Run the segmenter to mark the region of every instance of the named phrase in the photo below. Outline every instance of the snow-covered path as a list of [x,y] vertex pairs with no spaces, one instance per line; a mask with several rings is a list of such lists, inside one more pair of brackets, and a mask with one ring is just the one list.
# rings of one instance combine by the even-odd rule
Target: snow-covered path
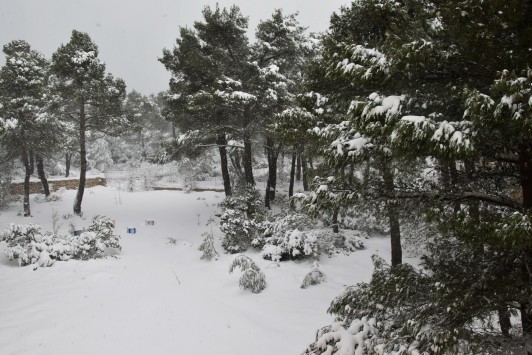
[[[200,253],[197,249],[203,232],[211,229],[206,223],[214,214],[224,194],[211,192],[191,193],[161,191],[129,193],[119,192],[113,187],[96,187],[86,191],[83,208],[87,220],[77,222],[77,227],[87,223],[94,214],[102,214],[116,220],[117,231],[122,232],[122,251],[118,257],[99,260],[58,262],[53,267],[34,270],[30,267],[20,268],[3,255],[4,243],[0,243],[0,354],[280,354],[298,354],[312,341],[316,330],[332,321],[326,310],[330,302],[341,290],[343,286],[369,279],[372,268],[370,258],[375,251],[387,257],[389,248],[387,238],[372,238],[366,242],[367,248],[347,256],[323,257],[319,264],[328,278],[326,283],[304,290],[299,287],[304,276],[310,269],[311,261],[282,263],[279,267],[253,253],[249,254],[265,272],[268,286],[262,293],[256,295],[238,288],[239,274],[228,275],[228,268],[233,256],[222,254],[218,261],[206,262],[199,259]],[[27,219],[16,215],[19,204],[0,214],[0,230],[4,230],[9,223],[38,223],[50,231],[52,209],[62,215],[70,212],[75,191],[64,191],[62,201],[31,204],[34,217]],[[125,234],[127,226],[137,226],[137,235]],[[155,226],[143,226],[146,219],[155,219]],[[221,235],[218,228],[212,225],[215,236]],[[169,238],[175,238],[176,244],[169,243]],[[68,221],[61,219],[66,230]]]

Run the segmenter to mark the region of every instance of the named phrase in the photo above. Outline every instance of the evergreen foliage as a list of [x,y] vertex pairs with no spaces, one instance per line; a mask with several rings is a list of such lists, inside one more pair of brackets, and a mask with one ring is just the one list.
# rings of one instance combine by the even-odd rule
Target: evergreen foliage
[[84,193],[87,167],[87,147],[88,135],[95,132],[113,135],[118,135],[128,124],[123,111],[123,102],[125,98],[125,84],[123,80],[114,78],[111,74],[105,74],[105,64],[98,59],[99,50],[88,34],[74,30],[68,43],[60,46],[53,55],[50,70],[49,86],[52,93],[52,112],[56,116],[70,128],[69,133],[76,135],[76,140],[79,145],[80,159],[80,177],[78,190],[74,204],[74,213],[81,214],[81,205]]
[[[29,44],[22,40],[15,40],[5,45],[3,51],[6,57],[6,64],[0,69],[0,140],[6,151],[8,157],[19,157],[24,165],[24,216],[31,216],[29,196],[29,180],[32,173],[32,157],[35,153],[39,158],[38,164],[42,164],[42,156],[53,149],[57,144],[61,131],[61,127],[54,118],[48,114],[47,109],[49,97],[46,88],[48,61],[38,52],[31,49]],[[45,179],[42,165],[39,165],[39,175]]]
[[236,256],[230,266],[229,272],[232,273],[236,268],[240,268],[242,275],[239,281],[239,286],[244,289],[249,290],[254,293],[259,293],[266,288],[266,281],[264,273],[260,269],[253,260],[248,257],[244,255]]
[[202,251],[202,254],[201,259],[210,260],[219,258],[218,257],[218,253],[215,248],[214,245],[214,238],[212,233],[211,233],[206,232],[202,234],[203,239],[202,242],[198,248],[199,251]]
[[252,244],[254,237],[260,233],[263,228],[263,224],[265,217],[265,212],[263,209],[259,194],[254,188],[244,188],[237,191],[234,196],[227,197],[222,204],[222,213],[220,219],[220,228],[224,235],[222,242],[222,246],[226,252],[233,253],[237,253],[247,250]]
[[312,267],[312,271],[307,274],[303,280],[302,285],[301,283],[301,288],[305,289],[306,288],[313,285],[317,285],[325,281],[326,277],[324,273],[319,269],[319,265],[315,262],[314,262]]
[[113,232],[114,225],[110,219],[102,216],[95,216],[88,227],[84,229],[80,236],[64,235],[60,235],[41,231],[41,227],[37,225],[19,225],[11,224],[9,228],[3,232],[1,239],[7,243],[7,247],[5,253],[10,260],[18,260],[20,266],[33,265],[36,267],[45,267],[52,266],[55,261],[74,259],[85,260],[104,257],[107,248],[121,249],[119,242],[120,237]]
[[[480,2],[464,0],[433,2],[422,0],[407,1],[363,0],[343,8],[331,18],[331,25],[323,40],[322,61],[311,67],[307,83],[311,89],[327,98],[325,108],[312,132],[319,140],[330,173],[317,179],[314,191],[306,200],[309,211],[328,211],[332,214],[373,203],[386,211],[392,242],[392,268],[378,261],[371,283],[358,285],[332,303],[331,309],[348,326],[354,319],[373,318],[378,321],[378,338],[373,338],[372,346],[385,346],[378,351],[368,348],[363,351],[382,353],[407,352],[445,353],[520,352],[528,340],[532,329],[531,307],[532,283],[530,276],[530,236],[525,227],[532,205],[532,167],[529,123],[531,112],[530,42],[532,5],[528,2]],[[402,264],[400,236],[406,224],[411,228],[412,237],[427,243],[420,270]],[[493,339],[501,335],[514,337],[506,348]],[[421,216],[424,223],[405,223]],[[493,317],[498,319],[499,329],[493,329]]]

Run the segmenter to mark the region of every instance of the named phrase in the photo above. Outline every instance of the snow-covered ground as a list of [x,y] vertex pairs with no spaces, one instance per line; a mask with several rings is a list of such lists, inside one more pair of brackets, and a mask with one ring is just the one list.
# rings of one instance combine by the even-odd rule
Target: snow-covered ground
[[[0,354],[240,354],[299,354],[314,338],[317,329],[333,320],[325,311],[332,300],[344,286],[368,280],[372,272],[371,255],[377,253],[387,258],[389,254],[389,238],[375,237],[365,241],[366,249],[347,255],[320,258],[320,267],[327,277],[327,282],[307,289],[300,288],[303,278],[310,270],[312,261],[282,262],[279,267],[253,252],[247,253],[264,271],[268,285],[262,293],[254,294],[238,288],[239,274],[229,275],[228,270],[233,255],[223,254],[219,242],[220,232],[215,223],[206,227],[206,222],[217,212],[217,204],[223,200],[223,193],[214,192],[186,193],[176,191],[124,192],[110,186],[86,189],[83,204],[85,221],[76,217],[62,218],[71,212],[75,191],[60,191],[61,201],[37,203],[32,200],[32,218],[25,218],[16,214],[23,207],[18,202],[0,213],[0,232],[11,223],[23,224],[36,223],[51,231],[53,211],[59,215],[65,232],[72,221],[78,228],[87,225],[93,215],[100,214],[115,220],[117,232],[121,235],[122,250],[118,256],[99,260],[58,262],[50,268],[20,267],[6,258],[3,252],[6,243],[0,243]],[[212,229],[217,239],[217,249],[221,254],[218,260],[208,262],[201,260],[197,248],[201,241],[201,234]],[[127,226],[136,226],[137,234],[126,234]],[[155,226],[145,226],[145,220],[155,220]],[[177,243],[168,243],[173,237]]]

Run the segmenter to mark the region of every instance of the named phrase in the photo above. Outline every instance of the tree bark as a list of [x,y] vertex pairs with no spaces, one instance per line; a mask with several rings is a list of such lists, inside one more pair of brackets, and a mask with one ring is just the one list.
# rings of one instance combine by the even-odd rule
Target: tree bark
[[309,190],[308,181],[308,175],[307,164],[306,160],[304,156],[301,156],[302,177],[303,181],[303,187],[304,191],[308,191]]
[[48,182],[45,174],[43,157],[38,154],[35,156],[36,160],[36,164],[37,168],[38,176],[42,184],[44,193],[46,197],[50,196],[50,190]]
[[296,176],[296,181],[301,181],[301,155],[299,154],[297,155]]
[[217,143],[219,151],[220,157],[222,177],[224,186],[225,195],[227,197],[232,195],[230,177],[228,168],[228,164],[226,147],[227,143],[225,133],[221,132],[217,134]]
[[501,333],[505,336],[509,336],[510,334],[509,332],[511,327],[510,312],[509,312],[507,307],[505,306],[506,307],[502,307],[498,310],[499,326],[500,324]]
[[80,155],[80,172],[79,183],[77,192],[74,204],[73,212],[78,215],[81,215],[81,206],[83,198],[86,181],[87,162],[86,139],[86,127],[85,104],[84,99],[81,99],[80,105],[79,126],[79,133]]
[[[387,202],[387,206],[389,222],[391,242],[391,263],[392,267],[402,264],[402,251],[400,229],[398,201],[389,199]],[[383,162],[382,173],[386,190],[390,193],[393,193],[394,189],[394,175],[387,161]]]
[[29,161],[30,171],[30,175],[33,175],[35,171],[35,160],[33,150],[30,150],[29,153]]
[[71,152],[67,152],[66,154],[65,152],[65,177],[69,177],[70,173],[71,163],[72,154]]
[[339,227],[338,220],[339,208],[334,208],[334,209],[331,222],[333,231],[335,233],[339,233]]
[[[520,176],[522,191],[522,202],[523,208],[529,212],[532,207],[532,160],[528,152],[520,153],[519,159],[520,171]],[[520,306],[521,319],[523,335],[526,336],[532,336],[532,307],[530,299],[521,301]],[[525,283],[530,285],[532,282],[529,271],[524,266],[523,274],[525,278]]]
[[238,149],[235,149],[228,153],[228,156],[234,170],[238,180],[241,181],[244,179],[244,175],[242,167],[241,160],[242,160]]
[[244,162],[243,160],[244,169],[245,181],[247,186],[255,186],[254,175],[253,177],[252,160],[252,152],[251,139],[248,133],[245,133],[244,138]]
[[279,151],[275,147],[275,142],[274,138],[270,136],[266,136],[266,148],[268,163],[268,176],[266,189],[265,194],[265,206],[270,209],[271,207],[270,201],[273,201],[275,198],[275,194],[277,178],[277,163]]
[[290,173],[289,192],[289,197],[292,197],[293,195],[294,186],[295,168],[296,164],[297,154],[294,152],[292,155],[291,168]]
[[172,122],[172,137],[175,139],[177,139],[177,135],[175,122]]
[[[29,194],[30,196],[30,183],[31,171],[30,160],[24,143],[22,145],[22,161],[25,169],[24,186],[23,208],[24,212],[24,217],[28,217],[31,216]],[[24,141],[24,134],[22,134],[23,140]]]
[[[453,161],[451,161],[449,165],[449,169],[451,185],[451,191],[454,192],[458,189],[454,188],[459,184],[458,172],[456,168],[456,163],[453,159]],[[456,213],[460,212],[461,208],[461,205],[459,201],[454,202],[454,212]]]

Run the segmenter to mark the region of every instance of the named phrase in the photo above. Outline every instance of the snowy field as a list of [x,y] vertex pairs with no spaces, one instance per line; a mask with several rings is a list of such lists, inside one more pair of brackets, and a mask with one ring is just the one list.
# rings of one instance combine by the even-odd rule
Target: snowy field
[[[278,266],[253,252],[247,253],[264,271],[268,285],[262,293],[254,294],[238,288],[239,273],[229,275],[228,270],[233,255],[223,254],[217,237],[218,260],[208,262],[201,260],[197,248],[201,241],[201,234],[212,229],[216,237],[222,236],[216,224],[206,226],[207,221],[217,213],[217,204],[223,200],[223,193],[212,192],[186,193],[175,191],[123,192],[112,186],[86,189],[83,203],[84,219],[70,217],[75,191],[60,191],[61,201],[36,203],[32,194],[32,218],[25,218],[16,214],[22,207],[20,201],[0,213],[0,231],[12,223],[21,224],[34,223],[42,225],[44,230],[52,230],[52,215],[55,211],[60,217],[63,231],[68,231],[70,221],[80,228],[87,225],[94,214],[105,215],[116,221],[116,230],[121,236],[122,251],[117,256],[99,260],[58,262],[50,268],[21,267],[7,259],[3,252],[6,243],[0,243],[0,354],[255,354],[299,354],[314,338],[316,329],[331,323],[333,317],[325,312],[332,299],[347,285],[369,280],[372,270],[371,255],[377,253],[388,259],[389,251],[389,238],[375,237],[365,241],[366,249],[351,254],[320,258],[320,269],[327,275],[327,282],[307,289],[300,288],[303,278],[310,270],[312,260],[301,262],[283,262]],[[125,234],[128,226],[136,226],[137,234]],[[145,220],[155,220],[155,226],[145,226]]]

